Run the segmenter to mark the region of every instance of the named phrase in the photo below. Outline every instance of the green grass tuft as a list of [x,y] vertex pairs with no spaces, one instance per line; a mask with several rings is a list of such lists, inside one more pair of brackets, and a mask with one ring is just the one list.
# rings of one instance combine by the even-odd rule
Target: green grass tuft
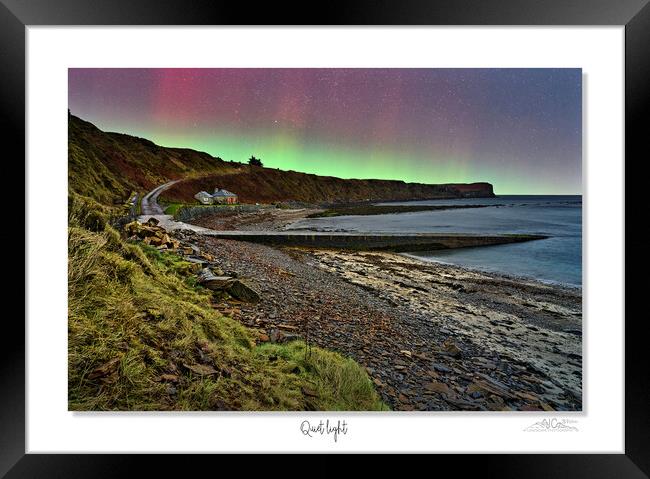
[[185,206],[183,203],[171,203],[166,205],[164,210],[164,214],[175,216],[179,209]]

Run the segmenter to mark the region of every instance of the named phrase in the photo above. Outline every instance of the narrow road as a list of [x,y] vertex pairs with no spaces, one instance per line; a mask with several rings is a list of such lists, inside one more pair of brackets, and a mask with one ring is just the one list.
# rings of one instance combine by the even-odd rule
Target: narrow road
[[157,202],[159,195],[164,191],[176,183],[181,180],[174,180],[161,185],[157,187],[148,193],[142,198],[141,207],[141,215],[163,215],[164,212]]

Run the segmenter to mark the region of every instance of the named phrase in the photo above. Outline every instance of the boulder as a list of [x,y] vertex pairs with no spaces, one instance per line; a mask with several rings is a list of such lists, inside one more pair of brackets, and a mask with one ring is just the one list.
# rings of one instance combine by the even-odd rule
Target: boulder
[[124,228],[125,232],[130,236],[137,236],[141,228],[141,224],[137,221],[133,221],[125,225]]
[[226,290],[230,287],[230,283],[234,281],[233,278],[226,276],[217,276],[212,273],[209,268],[204,268],[197,274],[197,279],[199,284],[209,289],[217,291],[222,290]]
[[161,237],[157,236],[147,236],[144,241],[147,244],[154,246],[160,246],[165,242],[163,242]]
[[255,303],[260,301],[261,297],[260,293],[255,290],[252,286],[239,279],[235,279],[227,285],[226,290],[230,295],[237,299],[241,301]]
[[277,343],[284,343],[300,339],[300,337],[296,334],[288,334],[276,328],[270,330],[268,337],[269,337],[270,342]]
[[208,267],[210,263],[203,259],[198,258],[194,257],[188,256],[184,258],[185,261],[190,262],[196,264],[200,266],[200,269],[206,268]]
[[159,220],[158,220],[155,218],[152,217],[148,219],[146,223],[147,225],[156,226],[159,224]]

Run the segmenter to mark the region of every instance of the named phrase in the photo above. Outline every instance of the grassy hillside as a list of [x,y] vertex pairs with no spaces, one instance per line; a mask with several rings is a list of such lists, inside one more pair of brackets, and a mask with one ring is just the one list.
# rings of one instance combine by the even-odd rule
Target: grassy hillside
[[133,191],[143,192],[172,179],[188,178],[163,194],[169,202],[194,202],[194,194],[201,190],[211,191],[217,186],[236,192],[242,202],[302,201],[312,203],[352,202],[371,200],[399,200],[445,198],[464,196],[492,196],[492,186],[488,183],[433,185],[385,180],[349,180],[281,170],[225,162],[206,153],[185,149],[161,147],[148,140],[123,134],[103,132],[92,124],[70,114],[69,119],[69,186],[71,190],[105,204],[123,203]]
[[68,126],[68,174],[69,188],[80,194],[94,199],[103,204],[123,203],[133,191],[143,192],[172,179],[184,178],[189,176],[214,172],[224,173],[238,171],[228,164],[205,153],[187,149],[161,147],[148,140],[123,134],[103,132],[92,124],[73,115],[69,115]]
[[196,285],[186,263],[178,256],[136,243],[126,242],[106,221],[115,210],[73,193],[69,197],[68,285],[69,291],[69,410],[376,410],[385,408],[366,373],[355,362],[336,353],[314,348],[306,355],[304,343],[299,341],[288,344],[258,344],[256,332],[217,312],[210,306],[210,292]]

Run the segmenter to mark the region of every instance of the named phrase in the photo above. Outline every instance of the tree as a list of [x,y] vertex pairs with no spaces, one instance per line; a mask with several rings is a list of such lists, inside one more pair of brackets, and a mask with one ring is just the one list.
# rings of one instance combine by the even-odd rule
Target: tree
[[262,167],[263,165],[262,161],[254,156],[250,156],[252,157],[248,160],[249,165],[253,166],[257,166]]

